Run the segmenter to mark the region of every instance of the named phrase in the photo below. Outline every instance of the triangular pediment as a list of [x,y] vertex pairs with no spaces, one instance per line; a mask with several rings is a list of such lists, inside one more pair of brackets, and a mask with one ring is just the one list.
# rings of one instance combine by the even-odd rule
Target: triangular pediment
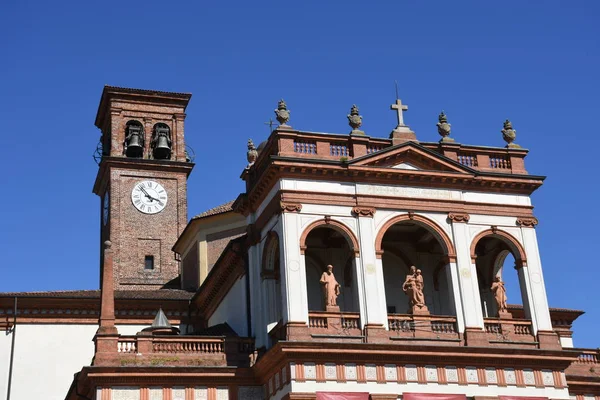
[[390,147],[378,152],[357,158],[351,161],[351,165],[366,167],[387,168],[407,170],[434,171],[472,173],[471,169],[462,165],[457,162],[420,145],[414,142],[407,142],[400,145]]

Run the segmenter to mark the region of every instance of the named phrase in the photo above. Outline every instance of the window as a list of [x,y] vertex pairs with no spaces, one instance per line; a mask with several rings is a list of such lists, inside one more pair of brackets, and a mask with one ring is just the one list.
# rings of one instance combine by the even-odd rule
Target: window
[[153,270],[154,268],[154,256],[150,255],[146,255],[148,256],[145,256],[145,260],[144,269],[147,270]]

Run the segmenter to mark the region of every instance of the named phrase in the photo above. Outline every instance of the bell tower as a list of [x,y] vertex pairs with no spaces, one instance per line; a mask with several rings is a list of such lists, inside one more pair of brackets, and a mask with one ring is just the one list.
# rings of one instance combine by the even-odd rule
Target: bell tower
[[[187,178],[195,165],[188,159],[185,149],[184,130],[185,111],[192,94],[166,92],[105,86],[100,101],[95,124],[101,131],[101,159],[93,190],[100,198],[101,211],[100,224],[100,245],[109,239],[112,243],[113,254],[115,290],[142,289],[158,289],[166,286],[178,288],[179,265],[171,249],[187,224]],[[99,265],[103,265],[103,251]]]

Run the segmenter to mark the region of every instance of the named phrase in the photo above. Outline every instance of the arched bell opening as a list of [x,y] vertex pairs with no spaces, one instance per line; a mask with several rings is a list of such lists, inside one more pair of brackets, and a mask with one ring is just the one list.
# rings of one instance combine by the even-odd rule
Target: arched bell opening
[[[382,254],[382,260],[387,310],[388,314],[410,314],[421,310],[433,315],[446,316],[456,316],[452,292],[449,267],[449,256],[445,242],[438,237],[438,232],[427,225],[418,221],[406,219],[389,225],[384,232],[379,247]],[[421,270],[419,274],[422,278],[421,289],[425,306],[415,311],[410,301],[410,292],[405,290],[405,285],[414,275],[416,269]],[[415,265],[415,270],[410,268]]]
[[[523,252],[516,240],[509,240],[506,236],[490,233],[479,237],[475,244],[472,256],[475,260],[480,295],[482,312],[485,318],[506,317],[521,317],[530,318],[529,310],[524,307],[522,311],[518,310],[527,303],[527,292],[518,270],[524,267],[525,263]],[[521,307],[506,307],[510,305],[517,305]]]
[[171,134],[169,126],[163,123],[158,123],[154,125],[151,144],[153,159],[171,159]]
[[267,325],[269,330],[278,323],[282,318],[282,298],[281,283],[280,260],[280,245],[278,235],[274,232],[270,232],[264,247],[261,275],[263,292],[265,296],[264,301],[264,306],[266,311]]
[[139,158],[143,157],[144,145],[144,131],[142,123],[136,120],[131,120],[126,123],[125,130],[124,148],[123,151],[126,156],[134,158]]
[[[327,289],[324,282],[330,279],[326,275],[329,264],[333,267],[332,274],[339,287],[339,293],[335,301],[341,312],[359,312],[358,290],[356,282],[355,250],[351,248],[353,241],[342,231],[326,225],[320,225],[309,232],[303,244],[305,258],[306,272],[308,305],[309,311],[326,311],[328,308],[326,303]],[[331,286],[329,290],[335,290]]]

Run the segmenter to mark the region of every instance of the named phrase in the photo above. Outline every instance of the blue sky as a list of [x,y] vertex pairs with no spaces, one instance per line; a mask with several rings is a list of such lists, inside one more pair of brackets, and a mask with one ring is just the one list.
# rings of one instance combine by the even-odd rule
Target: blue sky
[[510,118],[517,132],[517,143],[531,150],[525,164],[530,173],[549,176],[543,187],[534,194],[535,215],[541,220],[537,228],[550,306],[587,310],[576,324],[575,345],[597,348],[599,261],[595,252],[600,236],[597,123],[600,61],[600,4],[596,1],[463,1],[364,1],[240,2],[234,1],[170,2],[146,1],[60,2],[3,0],[0,4],[0,119],[2,228],[0,232],[1,272],[0,291],[98,288],[99,199],[90,191],[98,168],[91,158],[100,134],[93,124],[102,88],[105,84],[193,93],[186,122],[186,140],[196,153],[196,167],[189,180],[189,216],[236,197],[244,188],[239,176],[245,164],[246,141],[250,136],[257,144],[268,136],[267,121],[282,96],[292,111],[290,124],[301,130],[348,133],[346,115],[354,102],[360,107],[364,129],[370,136],[387,137],[396,120],[389,106],[394,100],[394,80],[398,81],[401,100],[410,106],[404,118],[422,141],[439,140],[435,126],[439,112],[445,109],[458,143],[504,146],[500,132],[504,119]]

